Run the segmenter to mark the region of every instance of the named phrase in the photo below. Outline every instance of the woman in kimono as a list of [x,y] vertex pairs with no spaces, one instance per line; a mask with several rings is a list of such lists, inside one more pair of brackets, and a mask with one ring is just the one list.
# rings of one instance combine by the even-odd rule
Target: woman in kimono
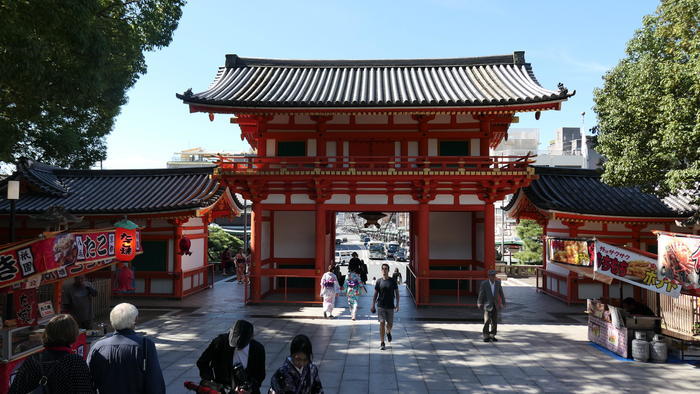
[[287,357],[283,364],[273,375],[271,379],[271,385],[269,393],[278,394],[323,394],[323,388],[318,373],[318,368],[313,362],[312,344],[306,335],[301,334],[293,337],[290,347],[290,356]]
[[337,276],[333,273],[334,265],[332,264],[328,266],[328,271],[321,277],[321,286],[320,295],[323,300],[323,312],[324,318],[334,318],[332,313],[334,308],[335,299],[340,289]]
[[356,313],[358,306],[358,299],[361,293],[361,290],[363,287],[366,294],[366,288],[362,282],[360,274],[358,273],[359,267],[353,266],[347,276],[346,281],[346,293],[348,301],[348,304],[351,310],[351,314],[352,320],[356,320]]

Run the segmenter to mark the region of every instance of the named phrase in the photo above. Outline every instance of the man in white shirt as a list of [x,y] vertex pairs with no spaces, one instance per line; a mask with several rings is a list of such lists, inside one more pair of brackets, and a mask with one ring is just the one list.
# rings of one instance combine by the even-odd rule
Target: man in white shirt
[[496,337],[498,316],[499,310],[504,307],[506,303],[500,280],[496,280],[496,270],[488,270],[488,281],[482,282],[478,296],[477,304],[478,308],[483,310],[484,314],[483,339],[484,342],[493,342],[497,341]]

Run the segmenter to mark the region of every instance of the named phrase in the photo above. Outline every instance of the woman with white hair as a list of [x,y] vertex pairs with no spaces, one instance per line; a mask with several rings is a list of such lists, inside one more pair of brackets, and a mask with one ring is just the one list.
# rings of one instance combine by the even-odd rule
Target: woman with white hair
[[139,310],[133,305],[126,303],[121,303],[114,307],[110,314],[110,321],[115,332],[109,336],[95,343],[91,348],[87,360],[95,385],[100,394],[135,393],[165,393],[165,385],[156,350],[155,344],[150,338],[137,334],[134,330]]

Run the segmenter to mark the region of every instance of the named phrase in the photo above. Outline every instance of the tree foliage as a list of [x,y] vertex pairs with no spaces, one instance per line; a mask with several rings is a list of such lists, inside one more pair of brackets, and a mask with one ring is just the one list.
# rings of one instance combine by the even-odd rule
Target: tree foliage
[[637,185],[643,190],[662,197],[673,194],[687,194],[696,202],[700,202],[700,0],[662,1],[655,14],[644,17],[642,26],[627,44],[626,57],[604,76],[604,86],[594,92],[595,110],[598,117],[598,139],[597,150],[605,157],[603,181],[613,185]]
[[126,103],[126,92],[146,70],[144,52],[168,46],[179,21],[184,0],[13,0],[0,3],[0,105],[0,161],[13,162],[22,155],[56,165],[77,168],[85,168],[106,157],[105,137],[110,133],[121,106]]
[[523,242],[523,250],[514,254],[514,256],[522,263],[542,263],[542,254],[543,250],[542,241],[543,228],[534,220],[523,219],[516,227],[516,232],[518,236]]
[[243,241],[227,232],[222,229],[221,227],[212,225],[213,226],[209,226],[208,235],[208,256],[210,261],[220,261],[222,252],[228,247],[232,247],[234,253],[239,249],[243,247]]

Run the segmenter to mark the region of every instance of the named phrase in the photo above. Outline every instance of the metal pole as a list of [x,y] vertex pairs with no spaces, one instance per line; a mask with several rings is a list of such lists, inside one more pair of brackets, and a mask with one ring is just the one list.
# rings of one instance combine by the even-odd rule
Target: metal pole
[[10,243],[15,242],[16,238],[15,233],[15,226],[16,228],[15,222],[16,204],[16,200],[12,199],[8,201],[10,201],[10,216],[9,220],[10,234]]
[[502,199],[501,204],[502,221],[501,226],[501,260],[504,260],[505,253],[504,255],[505,248],[504,246],[505,234],[505,230],[506,226],[505,219],[505,212],[503,209],[503,203],[504,201]]

